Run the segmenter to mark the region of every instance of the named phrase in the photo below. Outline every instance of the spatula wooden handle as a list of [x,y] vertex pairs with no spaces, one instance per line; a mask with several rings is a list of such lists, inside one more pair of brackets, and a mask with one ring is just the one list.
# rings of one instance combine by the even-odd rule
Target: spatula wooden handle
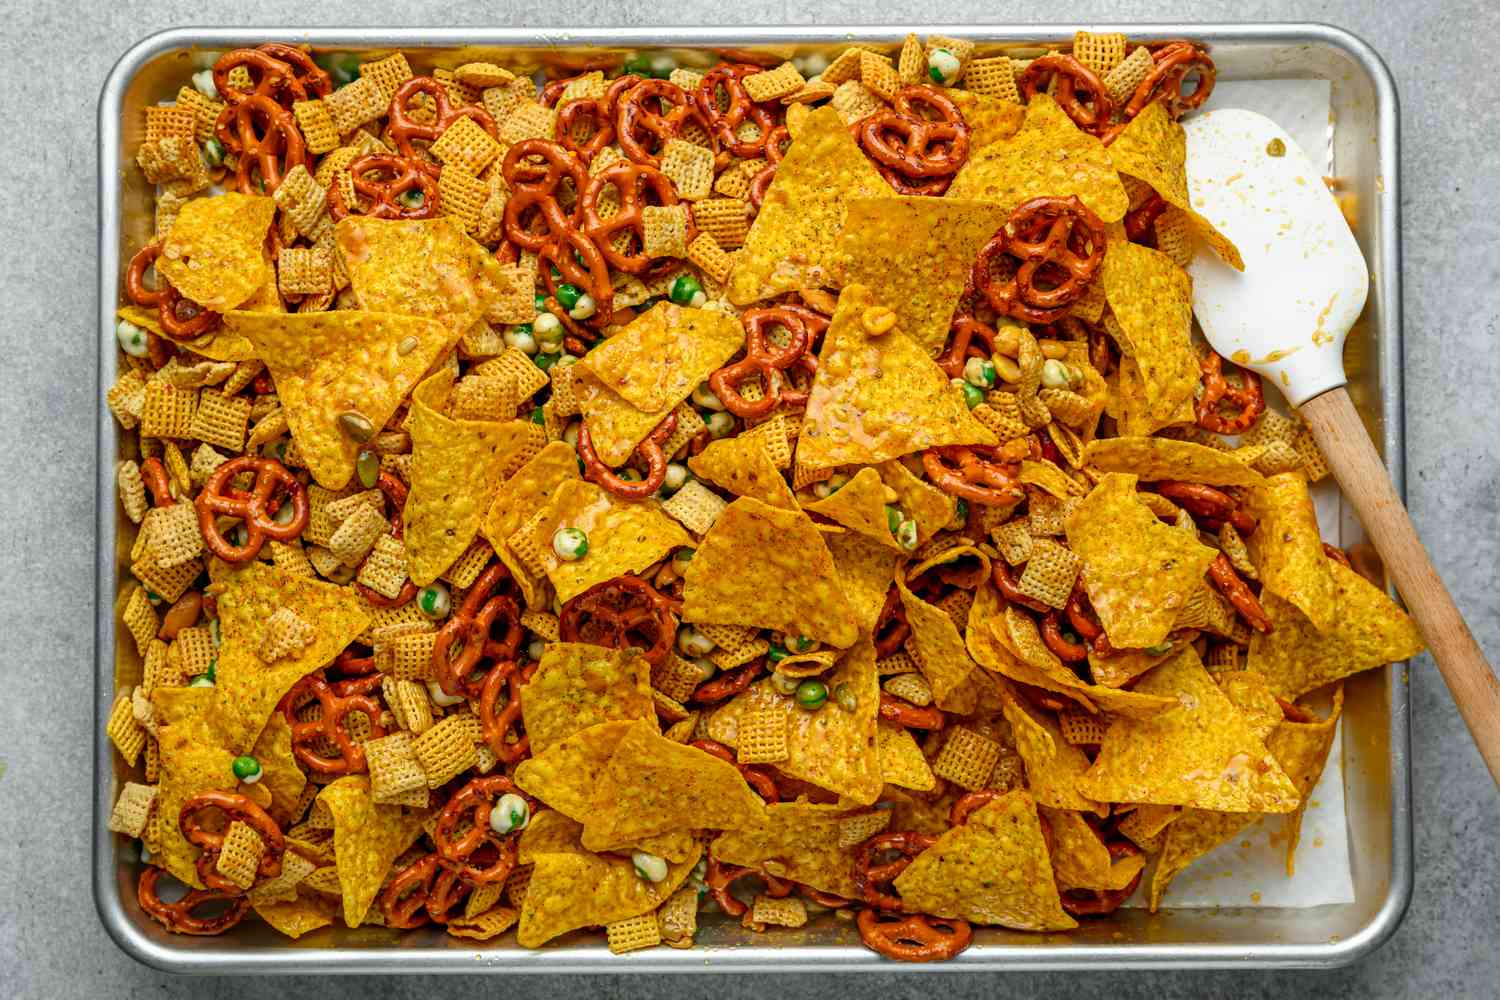
[[1351,501],[1419,629],[1495,782],[1500,786],[1500,684],[1434,567],[1345,388],[1339,387],[1305,402],[1300,410],[1346,496]]

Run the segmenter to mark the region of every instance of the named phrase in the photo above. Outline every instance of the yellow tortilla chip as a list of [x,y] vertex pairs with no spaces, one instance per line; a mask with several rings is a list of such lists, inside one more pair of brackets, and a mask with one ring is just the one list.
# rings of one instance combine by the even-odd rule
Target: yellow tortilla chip
[[938,445],[955,444],[997,444],[996,436],[972,416],[961,392],[917,343],[896,328],[879,336],[869,337],[860,320],[865,310],[875,305],[875,295],[868,286],[854,284],[843,289],[820,352],[819,364],[798,441],[797,463],[812,470],[847,465],[871,465]]
[[[223,745],[239,753],[249,752],[281,697],[303,676],[327,664],[365,629],[370,620],[358,595],[350,588],[292,574],[272,564],[253,562],[231,572],[215,584],[222,639],[218,653],[210,723],[223,737]],[[304,621],[316,625],[314,642],[269,664],[259,658],[268,620],[280,608],[288,608]]]
[[1278,694],[1291,699],[1337,679],[1415,656],[1426,647],[1415,624],[1387,594],[1341,563],[1328,561],[1335,585],[1335,611],[1332,627],[1320,633],[1297,608],[1273,594],[1262,594],[1262,603],[1275,628],[1270,633],[1252,633],[1247,668],[1264,674]]
[[158,742],[160,774],[158,795],[150,822],[154,825],[153,861],[181,881],[195,888],[203,887],[196,874],[195,862],[200,850],[185,840],[177,821],[182,807],[193,796],[208,790],[234,790],[239,783],[231,768],[236,754],[227,748],[207,719],[213,696],[211,688],[155,688],[150,696],[158,719]]
[[880,763],[882,779],[888,784],[923,792],[935,789],[937,779],[910,730],[896,723],[879,720],[877,727],[877,753]]
[[1107,473],[1065,522],[1068,545],[1082,560],[1081,576],[1088,595],[1112,646],[1122,649],[1151,647],[1164,641],[1189,597],[1200,585],[1216,551],[1198,542],[1195,535],[1163,524],[1136,495],[1134,475]]
[[602,925],[655,910],[684,883],[701,855],[701,849],[682,862],[668,862],[668,877],[657,883],[639,877],[630,858],[613,854],[596,854],[584,849],[579,842],[581,827],[558,812],[537,814],[521,839],[521,862],[536,863],[522,908],[516,941],[523,947],[536,948],[560,934],[581,927]]
[[870,539],[852,532],[825,535],[823,539],[832,557],[843,593],[853,612],[855,621],[862,635],[872,633],[894,577],[896,564],[901,558],[899,553],[891,550]]
[[[529,537],[535,549],[533,554],[555,588],[559,601],[564,603],[593,585],[627,573],[640,572],[676,548],[692,545],[692,540],[676,522],[660,512],[654,504],[619,501],[591,482],[568,479],[558,485]],[[583,531],[588,541],[587,555],[575,561],[563,561],[552,548],[554,533],[566,527]]]
[[563,441],[556,441],[548,444],[535,456],[500,485],[493,498],[480,530],[519,585],[527,607],[537,607],[542,597],[541,579],[532,573],[509,547],[507,541],[535,512],[547,506],[553,494],[563,482],[579,480],[580,474],[575,448]]
[[836,240],[844,225],[850,200],[862,197],[878,197],[890,189],[856,143],[835,108],[824,106],[809,112],[780,164],[747,236],[728,286],[729,301],[741,306],[788,291],[820,287],[831,283]]
[[737,318],[718,311],[683,307],[663,300],[589,352],[579,365],[638,410],[654,412],[670,408],[688,397],[696,386],[722,365],[744,344],[745,331]]
[[586,821],[593,806],[599,777],[630,726],[631,721],[612,721],[595,724],[575,732],[520,763],[516,768],[515,781],[524,790],[580,824]]
[[944,197],[992,202],[1003,209],[1007,216],[1020,204],[1040,196],[1067,197],[1074,194],[1106,224],[1123,219],[1130,201],[1101,140],[1078,129],[1051,97],[1038,93],[1027,104],[1023,126],[1014,136],[973,149]]
[[741,434],[736,436],[711,441],[701,453],[688,459],[688,467],[697,476],[738,496],[748,496],[772,506],[795,510],[798,502],[767,450],[762,436],[755,434]]
[[569,737],[606,721],[655,720],[650,684],[650,666],[636,649],[615,650],[584,643],[548,642],[533,680],[521,687],[522,714],[533,754],[540,754]]
[[782,802],[767,805],[763,819],[751,826],[719,835],[710,845],[710,856],[727,864],[766,869],[778,876],[847,898],[858,898],[859,891],[852,878],[853,849],[840,846],[840,826],[845,819],[861,813],[840,805]]
[[1283,720],[1283,712],[1266,679],[1261,675],[1252,671],[1225,671],[1213,676],[1218,685],[1245,720],[1256,738],[1264,742]]
[[1120,344],[1123,353],[1134,363],[1132,378],[1138,379],[1142,403],[1140,418],[1121,425],[1122,434],[1142,435],[1180,421],[1184,407],[1190,412],[1200,375],[1198,361],[1191,344],[1192,281],[1186,272],[1163,253],[1120,239],[1110,239],[1101,271],[1106,297],[1124,337]]
[[921,853],[894,881],[895,888],[911,910],[981,924],[1036,931],[1069,930],[1078,924],[1062,910],[1049,852],[1033,799],[1025,790],[1016,790],[972,812],[965,823],[943,834],[934,845]]
[[265,240],[276,211],[276,202],[270,197],[228,192],[214,197],[193,198],[184,204],[164,242],[154,269],[184,297],[209,310],[222,313],[239,306],[274,277],[265,249]]
[[807,636],[845,649],[858,639],[853,610],[843,595],[833,560],[817,528],[804,513],[776,508],[744,496],[726,508],[704,538],[684,574],[682,621],[745,625]]
[[897,573],[896,584],[912,632],[906,646],[932,689],[934,702],[941,709],[963,715],[974,714],[982,710],[992,710],[998,706],[998,688],[969,655],[965,643],[947,612],[917,597],[907,586],[902,573]]
[[951,88],[944,92],[959,108],[970,129],[970,150],[974,151],[998,141],[1010,138],[1020,130],[1025,120],[1025,107],[1013,101],[961,89]]
[[340,416],[347,413],[362,416],[378,433],[399,404],[446,347],[443,327],[430,320],[396,314],[339,310],[333,312],[285,314],[233,312],[224,315],[225,329],[244,336],[254,345],[256,356],[265,361],[276,386],[293,439],[298,444],[316,482],[336,491],[348,483],[361,445],[341,429]]
[[1244,263],[1236,247],[1192,208],[1188,191],[1186,164],[1186,137],[1182,126],[1171,118],[1162,101],[1149,105],[1116,136],[1107,150],[1115,169],[1147,183],[1169,204],[1187,213],[1194,228],[1226,263],[1240,271],[1244,271]]
[[885,507],[885,487],[878,471],[870,466],[860,470],[846,483],[825,499],[805,504],[802,509],[830,519],[889,548],[903,551],[891,530]]
[[839,285],[858,283],[872,288],[876,302],[895,311],[898,329],[932,357],[940,353],[948,337],[950,320],[981,247],[1004,225],[1009,213],[992,203],[920,196],[890,196],[853,199],[848,202],[848,216],[836,247],[835,266]]
[[1299,470],[1272,475],[1250,493],[1249,511],[1258,519],[1257,529],[1246,541],[1264,590],[1292,604],[1321,632],[1334,628],[1337,611],[1334,579],[1330,567],[1332,561],[1324,553],[1315,510],[1305,477]]
[[1083,889],[1099,891],[1115,891],[1125,889],[1139,874],[1147,861],[1144,855],[1130,855],[1115,862],[1104,842],[1078,811],[1038,806],[1051,831],[1050,846],[1054,873],[1060,889]]
[[333,924],[332,903],[315,896],[307,895],[277,902],[262,902],[252,903],[252,907],[257,915],[275,930],[295,940],[312,931]]
[[1175,876],[1199,859],[1230,839],[1257,817],[1257,813],[1214,811],[1194,809],[1185,811],[1165,829],[1160,856],[1152,878],[1150,893],[1150,911],[1156,912],[1168,886]]
[[1226,812],[1291,812],[1299,802],[1298,792],[1246,720],[1203,668],[1191,645],[1141,679],[1136,688],[1139,692],[1177,698],[1180,706],[1151,719],[1115,718],[1091,769],[1077,783],[1078,791],[1097,801],[1173,804]]
[[896,493],[898,506],[917,523],[918,531],[918,546],[924,544],[954,520],[957,503],[953,497],[913,474],[901,461],[892,459],[876,467],[884,484]]
[[358,927],[363,921],[395,859],[422,834],[427,812],[374,803],[371,796],[369,778],[364,775],[350,775],[338,779],[324,788],[318,797],[328,808],[333,820],[335,860],[342,894],[343,919],[348,927]]
[[522,420],[496,421],[451,419],[442,413],[454,383],[454,372],[444,368],[428,378],[413,391],[411,412],[406,425],[412,440],[410,493],[404,509],[404,537],[409,577],[419,586],[427,586],[463,554],[475,536],[495,494],[503,474],[532,439],[532,423]]
[[1098,685],[1117,688],[1123,686],[1174,655],[1180,647],[1181,639],[1172,643],[1171,648],[1159,653],[1149,653],[1143,649],[1113,651],[1108,655],[1100,655],[1091,648],[1088,657],[1091,676]]
[[672,411],[672,406],[656,411],[641,411],[600,381],[585,368],[573,378],[573,388],[596,454],[605,465],[615,468],[627,461],[636,448]]
[[[235,361],[250,360],[255,357],[254,347],[246,338],[228,329],[221,323],[212,330],[190,341],[180,342],[182,347],[211,360],[222,361]],[[123,319],[160,337],[167,337],[160,323],[157,309],[126,305],[116,310],[117,317]],[[241,305],[248,311],[282,312],[279,296],[274,297],[275,309],[254,309],[254,303],[261,297],[257,295]],[[272,291],[275,295],[274,278],[272,278]]]
[[673,831],[706,828],[735,831],[762,821],[765,803],[751,790],[735,766],[703,751],[659,736],[654,720],[633,723],[616,748],[599,781],[594,809],[583,826],[582,843],[586,848],[603,850]]
[[1321,778],[1331,750],[1343,705],[1343,688],[1341,684],[1335,688],[1329,713],[1326,718],[1305,723],[1283,720],[1267,741],[1268,747],[1296,786],[1302,801],[1294,812],[1283,817],[1283,826],[1287,841],[1287,876],[1292,877],[1295,871],[1295,853],[1300,837],[1300,827],[1312,792]]
[[250,751],[262,767],[262,777],[259,783],[268,790],[271,796],[271,805],[266,810],[285,828],[296,818],[295,810],[307,781],[292,751],[291,727],[282,714],[273,712]]
[[1006,690],[1002,711],[1011,725],[1016,747],[1026,767],[1026,787],[1039,804],[1059,809],[1093,812],[1102,817],[1108,817],[1109,807],[1084,795],[1077,790],[1076,781],[1089,770],[1090,761],[1081,748],[1066,741],[1051,714],[1034,710],[1022,699]]
[[1214,485],[1259,486],[1267,480],[1238,455],[1192,442],[1159,437],[1127,436],[1091,441],[1084,450],[1084,462],[1103,472],[1133,473],[1142,481],[1172,480]]

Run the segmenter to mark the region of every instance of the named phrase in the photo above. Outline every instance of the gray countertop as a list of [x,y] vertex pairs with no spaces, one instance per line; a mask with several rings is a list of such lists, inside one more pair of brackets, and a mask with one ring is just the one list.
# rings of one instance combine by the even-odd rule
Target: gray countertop
[[[16,214],[0,242],[0,359],[0,494],[0,652],[0,939],[0,997],[165,996],[169,997],[412,996],[499,990],[540,997],[649,995],[816,996],[835,989],[857,997],[893,997],[941,989],[955,996],[1035,995],[1084,985],[1060,975],[898,977],[678,978],[370,980],[180,979],[149,971],[118,952],[96,922],[88,885],[91,712],[92,479],[94,458],[95,102],[105,73],[132,41],[165,27],[194,23],[585,25],[614,24],[1037,20],[1319,20],[1350,28],[1388,60],[1401,93],[1409,499],[1417,526],[1490,657],[1500,654],[1500,443],[1500,349],[1500,211],[1493,52],[1500,29],[1500,3],[1436,0],[1326,0],[1322,2],[1095,0],[1041,7],[940,0],[884,9],[855,0],[826,0],[818,5],[769,0],[709,4],[664,0],[569,0],[492,4],[382,0],[208,4],[169,0],[101,4],[32,0],[13,9],[0,40],[0,189],[11,193]],[[1500,971],[1493,930],[1500,895],[1500,802],[1429,658],[1412,666],[1417,882],[1410,912],[1392,942],[1358,966],[1327,974],[1226,972],[1090,974],[1088,992],[1117,997],[1495,995]]]

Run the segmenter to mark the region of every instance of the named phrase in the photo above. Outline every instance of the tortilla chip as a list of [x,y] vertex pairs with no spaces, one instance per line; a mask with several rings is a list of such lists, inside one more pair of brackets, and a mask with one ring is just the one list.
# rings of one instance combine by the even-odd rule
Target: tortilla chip
[[181,881],[195,888],[203,887],[196,874],[195,862],[200,850],[185,839],[177,822],[182,806],[192,797],[206,790],[234,790],[239,783],[231,768],[236,754],[223,746],[218,734],[207,719],[213,696],[211,688],[155,688],[150,695],[158,722],[159,788],[152,818],[156,833],[152,860]]
[[874,541],[852,532],[825,535],[823,539],[833,559],[842,593],[850,605],[859,631],[863,634],[870,634],[877,623],[891,584],[900,555]]
[[1329,715],[1324,719],[1306,723],[1283,720],[1267,741],[1268,747],[1296,786],[1302,801],[1294,812],[1283,817],[1283,826],[1287,839],[1287,876],[1292,877],[1295,871],[1295,853],[1300,837],[1300,829],[1311,793],[1321,778],[1331,750],[1343,705],[1343,688],[1341,684],[1335,689]]
[[672,412],[672,406],[656,411],[641,411],[603,384],[585,368],[573,378],[572,385],[596,454],[605,465],[614,468],[626,462],[639,444]]
[[949,88],[944,92],[959,108],[970,129],[970,150],[974,151],[998,141],[1010,138],[1020,130],[1025,120],[1025,107],[1013,101],[961,89]]
[[427,586],[463,554],[475,536],[495,494],[503,474],[532,439],[532,423],[524,420],[497,421],[452,419],[441,413],[454,383],[454,372],[444,368],[428,378],[413,391],[411,412],[406,425],[412,440],[410,493],[404,509],[404,538],[409,576],[417,586]]
[[654,720],[634,722],[621,739],[597,786],[594,809],[583,825],[582,844],[590,850],[605,850],[659,834],[702,828],[737,830],[760,822],[764,814],[764,803],[747,784],[736,767],[701,750],[661,737]]
[[522,909],[516,940],[522,947],[535,948],[561,934],[580,927],[602,925],[652,911],[666,901],[686,880],[701,855],[701,849],[682,862],[668,862],[668,876],[656,884],[638,876],[629,857],[588,852],[579,843],[581,827],[557,812],[537,814],[521,840],[521,862],[535,864]]
[[510,289],[510,279],[494,255],[462,233],[447,216],[416,220],[389,220],[353,215],[335,225],[335,238],[354,294],[362,309],[374,312],[390,312],[436,320],[445,330],[444,350],[451,347]]
[[860,470],[845,484],[825,499],[805,504],[802,508],[811,513],[816,513],[895,550],[903,550],[890,529],[885,507],[885,486],[875,468],[867,467]]
[[1192,592],[1201,585],[1205,572],[1217,553],[1199,542],[1194,535],[1163,524],[1136,495],[1134,475],[1111,473],[1105,475],[1065,522],[1068,545],[1083,561],[1081,576],[1085,589],[1112,646],[1122,649],[1150,647],[1164,641]]
[[521,687],[522,714],[533,754],[540,754],[569,737],[606,721],[655,720],[650,685],[650,666],[636,649],[616,650],[584,643],[555,642],[547,644],[535,675],[530,682]]
[[1225,262],[1237,270],[1244,271],[1243,259],[1234,245],[1192,208],[1188,190],[1186,164],[1186,137],[1182,126],[1171,118],[1162,102],[1152,102],[1117,134],[1107,150],[1115,169],[1146,183],[1169,204],[1188,214],[1193,227]]
[[517,582],[528,608],[539,605],[541,583],[508,546],[507,539],[522,527],[533,513],[547,506],[555,492],[562,483],[581,479],[576,450],[564,441],[553,441],[500,485],[491,501],[480,530]]
[[[220,323],[210,331],[180,345],[190,351],[214,361],[240,361],[255,359],[254,347],[246,338],[230,330]],[[168,337],[160,323],[158,309],[127,305],[116,310],[117,317],[162,337]],[[284,312],[272,278],[271,289],[275,308],[255,308],[262,295],[256,295],[241,305],[248,311]]]
[[1060,889],[1083,889],[1099,891],[1115,891],[1124,889],[1142,870],[1146,862],[1145,855],[1130,855],[1115,862],[1104,842],[1079,811],[1056,809],[1038,805],[1051,830],[1050,847],[1054,873]]
[[1186,811],[1166,828],[1158,862],[1152,877],[1149,906],[1151,912],[1156,912],[1170,882],[1195,861],[1229,840],[1256,818],[1257,813],[1211,811],[1198,809]]
[[1084,462],[1103,472],[1133,473],[1142,481],[1172,480],[1213,485],[1259,486],[1266,478],[1235,454],[1192,442],[1158,437],[1128,436],[1091,441],[1084,450]]
[[741,306],[788,291],[831,285],[836,239],[843,228],[850,200],[862,197],[877,197],[889,192],[888,186],[855,142],[836,109],[826,105],[808,113],[780,164],[738,256],[727,290],[731,303]]
[[1255,738],[1264,742],[1281,723],[1283,719],[1282,709],[1264,676],[1251,671],[1226,671],[1212,676],[1226,696],[1244,718]]
[[1275,692],[1291,699],[1337,679],[1413,657],[1426,647],[1415,624],[1387,594],[1350,569],[1330,559],[1329,566],[1335,585],[1335,611],[1332,627],[1320,633],[1297,608],[1273,594],[1262,594],[1262,603],[1275,628],[1269,633],[1252,633],[1247,668],[1265,675]]
[[934,703],[945,711],[966,715],[998,707],[998,692],[994,683],[970,656],[948,612],[916,597],[907,586],[902,573],[897,573],[896,584],[912,632],[906,647],[932,688]]
[[270,197],[228,192],[214,197],[194,198],[185,203],[165,239],[154,269],[184,297],[209,310],[222,313],[239,306],[275,277],[263,246],[276,211],[276,202]]
[[1129,206],[1128,197],[1101,140],[1078,129],[1051,97],[1038,93],[1027,104],[1023,126],[1014,136],[971,150],[967,163],[962,167],[944,197],[949,200],[967,199],[995,203],[1008,216],[1017,206],[1033,198],[1044,196],[1067,197],[1074,194],[1106,224],[1123,218]]
[[739,498],[722,513],[697,549],[684,575],[682,621],[745,625],[803,635],[844,649],[859,637],[852,609],[842,593],[839,578],[822,535],[805,514],[766,505],[750,497]]
[[1334,579],[1330,567],[1332,561],[1324,553],[1315,510],[1305,477],[1299,470],[1272,475],[1250,493],[1249,510],[1258,520],[1257,529],[1246,541],[1263,589],[1292,604],[1321,632],[1334,628],[1337,611]]
[[972,416],[961,391],[916,342],[897,329],[876,337],[868,337],[860,319],[865,310],[875,304],[875,295],[868,286],[855,284],[844,288],[820,350],[818,371],[811,390],[796,452],[797,465],[813,470],[848,465],[871,465],[942,444],[997,444],[996,436]]
[[593,805],[599,778],[631,724],[630,721],[611,721],[590,726],[554,743],[545,752],[535,753],[516,767],[515,781],[522,789],[578,823],[586,822]]
[[744,343],[745,331],[737,318],[718,311],[682,307],[663,300],[589,352],[579,365],[638,410],[655,412],[672,407],[683,400],[714,371],[726,363]]
[[879,759],[882,778],[887,784],[924,792],[929,791],[936,787],[936,777],[910,730],[896,723],[879,720],[877,726],[877,754]]
[[1081,748],[1065,741],[1053,716],[1033,709],[1023,700],[1006,690],[1002,711],[1011,725],[1016,748],[1026,766],[1026,787],[1039,804],[1060,809],[1092,812],[1103,818],[1109,815],[1109,806],[1096,801],[1079,792],[1075,784],[1089,769],[1090,761]]
[[295,811],[307,781],[292,751],[291,727],[282,714],[273,712],[249,753],[261,764],[262,774],[260,784],[268,790],[271,796],[271,804],[267,811],[284,827],[290,826],[297,817]]
[[295,940],[305,934],[333,923],[332,906],[327,900],[310,895],[277,902],[253,903],[252,907],[257,915],[275,930]]
[[859,891],[852,877],[853,849],[840,846],[840,827],[843,820],[860,812],[840,805],[782,802],[768,805],[762,820],[744,829],[722,833],[710,844],[710,856],[728,864],[765,869],[780,878],[788,879],[847,898],[859,898]]
[[956,501],[953,497],[915,475],[900,460],[889,460],[876,467],[884,484],[895,492],[901,509],[916,522],[918,529],[918,546],[923,545],[955,519]]
[[[239,754],[249,752],[280,699],[305,675],[328,664],[364,630],[370,620],[358,595],[349,587],[295,575],[271,564],[254,562],[232,571],[214,585],[219,588],[217,603],[223,641],[218,652],[210,720],[215,730],[223,734],[223,745]],[[288,608],[304,621],[316,624],[314,642],[268,665],[259,656],[269,619],[279,608]]]
[[369,779],[364,775],[350,775],[338,779],[324,788],[317,799],[328,807],[333,820],[335,860],[342,894],[343,918],[348,927],[358,927],[364,920],[396,858],[416,841],[422,833],[426,812],[375,803],[371,797]]
[[1136,686],[1140,692],[1177,698],[1181,706],[1152,719],[1115,718],[1092,767],[1077,783],[1078,791],[1097,801],[1173,804],[1227,812],[1291,812],[1300,801],[1295,788],[1244,718],[1203,668],[1192,646],[1147,674]]
[[233,312],[224,315],[225,329],[246,336],[271,373],[291,431],[315,480],[327,489],[340,490],[348,483],[361,445],[341,430],[338,417],[349,411],[364,416],[378,432],[390,418],[398,405],[446,347],[446,334],[440,325],[430,320],[396,314],[339,310],[333,312],[285,314]]
[[[559,484],[529,536],[539,562],[563,603],[596,584],[627,573],[639,572],[678,547],[693,545],[692,540],[678,524],[661,512],[655,504],[619,501],[594,483],[580,480],[567,480]],[[569,563],[557,556],[551,544],[555,533],[564,528],[582,529],[588,540],[588,553],[581,559]]]
[[[1090,649],[1088,658],[1091,676],[1098,685],[1119,688],[1173,656],[1180,649],[1181,639],[1173,641],[1171,648],[1163,652],[1154,654],[1142,649],[1113,651],[1108,655],[1099,655],[1094,649]],[[1197,633],[1186,633],[1193,636]]]
[[798,502],[766,448],[763,436],[755,434],[742,434],[712,441],[700,453],[688,459],[688,467],[697,476],[736,495],[750,497],[772,506],[796,510]]
[[1131,378],[1138,378],[1142,402],[1140,419],[1130,419],[1120,427],[1122,434],[1143,435],[1180,421],[1184,407],[1190,409],[1200,376],[1198,359],[1191,345],[1192,279],[1164,253],[1120,239],[1110,239],[1101,273],[1107,300],[1123,334],[1121,351],[1136,364]]
[[1004,225],[1009,213],[991,203],[919,196],[890,196],[849,200],[847,220],[837,242],[834,263],[839,285],[858,283],[873,288],[876,302],[895,311],[898,329],[930,356],[937,356],[948,339],[950,320],[981,247]]
[[966,823],[943,834],[934,845],[918,855],[893,884],[910,910],[982,924],[1003,926],[1019,930],[1050,931],[1074,929],[1078,924],[1062,910],[1049,852],[1033,799],[1025,790],[1016,790],[971,813]]

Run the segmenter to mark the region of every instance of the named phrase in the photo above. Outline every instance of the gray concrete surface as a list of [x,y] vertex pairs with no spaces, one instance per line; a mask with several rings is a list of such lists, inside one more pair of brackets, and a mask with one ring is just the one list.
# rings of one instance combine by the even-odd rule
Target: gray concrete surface
[[1086,980],[1051,975],[911,977],[677,978],[371,980],[177,979],[140,967],[113,948],[96,922],[87,882],[91,768],[90,629],[95,241],[94,105],[104,74],[130,42],[163,27],[193,23],[300,23],[583,26],[588,24],[719,23],[1060,20],[1322,20],[1352,29],[1386,55],[1403,101],[1407,420],[1411,508],[1440,568],[1491,656],[1500,655],[1500,597],[1493,580],[1500,557],[1500,427],[1494,404],[1500,393],[1500,227],[1492,41],[1500,32],[1500,6],[1489,0],[1262,2],[1255,0],[1088,0],[1046,7],[943,0],[880,7],[856,0],[744,0],[713,5],[675,0],[568,0],[491,4],[380,0],[206,4],[173,0],[107,4],[35,0],[10,8],[0,43],[0,186],[9,208],[0,253],[0,756],[0,997],[280,997],[296,995],[413,997],[491,991],[535,997],[752,995],[898,997],[941,990],[957,997],[1086,993],[1124,998],[1235,996],[1494,996],[1500,989],[1500,955],[1493,929],[1500,892],[1500,803],[1429,660],[1412,668],[1417,870],[1415,901],[1392,942],[1358,967],[1327,974],[1225,972],[1092,975]]

